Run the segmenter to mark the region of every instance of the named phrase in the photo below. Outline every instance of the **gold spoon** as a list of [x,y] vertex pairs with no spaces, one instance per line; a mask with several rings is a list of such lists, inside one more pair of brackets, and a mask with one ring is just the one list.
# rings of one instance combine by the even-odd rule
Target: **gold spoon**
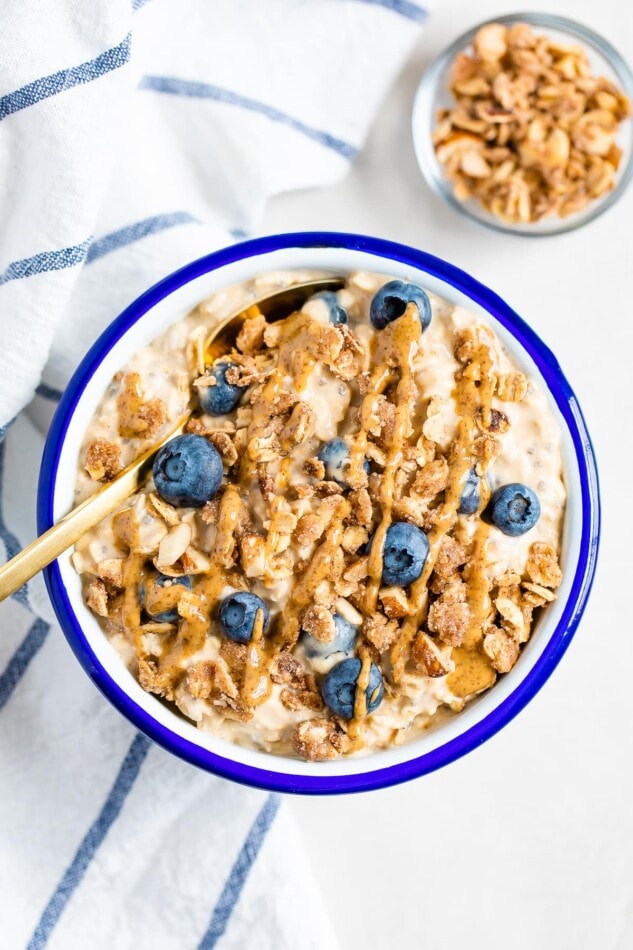
[[[141,487],[149,477],[155,455],[163,445],[183,431],[193,412],[188,411],[171,430],[107,484],[78,506],[0,568],[0,601],[4,600],[76,542],[89,529],[98,523]],[[230,351],[244,321],[260,312],[271,322],[281,319],[298,309],[313,295],[319,291],[340,289],[344,284],[344,277],[333,276],[291,286],[256,300],[221,322],[212,332],[206,343],[206,357],[209,362]]]

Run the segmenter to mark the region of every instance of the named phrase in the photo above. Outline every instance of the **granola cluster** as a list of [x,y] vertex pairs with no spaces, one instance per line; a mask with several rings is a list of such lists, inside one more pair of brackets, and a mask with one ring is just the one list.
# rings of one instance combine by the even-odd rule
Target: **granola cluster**
[[[496,572],[487,547],[491,528],[481,516],[489,498],[488,475],[513,431],[515,413],[528,397],[529,380],[504,357],[490,329],[475,322],[459,330],[439,328],[452,351],[453,395],[424,390],[425,373],[417,366],[425,345],[414,315],[408,312],[375,335],[359,306],[355,323],[334,325],[301,312],[273,324],[258,313],[246,320],[227,360],[226,382],[243,390],[237,408],[219,417],[200,410],[197,393],[218,382],[198,343],[205,336],[196,329],[190,355],[190,386],[194,411],[186,430],[209,441],[221,456],[224,474],[217,494],[200,509],[175,507],[162,499],[151,483],[75,549],[75,566],[84,576],[85,600],[113,639],[133,657],[131,664],[142,687],[177,705],[203,728],[220,728],[238,741],[257,733],[261,706],[270,710],[262,720],[279,722],[272,749],[313,761],[329,760],[362,748],[362,730],[329,710],[322,696],[323,677],[342,656],[322,649],[317,660],[305,647],[306,637],[319,647],[335,643],[338,616],[359,630],[352,654],[379,668],[385,687],[384,706],[396,710],[411,705],[411,689],[420,694],[441,680],[455,708],[512,668],[531,632],[534,612],[551,602],[562,579],[556,547],[540,539],[529,544],[521,569]],[[376,573],[371,544],[388,508],[390,520],[422,528],[431,543],[422,585],[385,584]],[[166,411],[160,400],[146,398],[139,374],[118,375],[115,392],[117,437],[147,439]],[[217,635],[217,605],[226,591],[255,592],[271,608],[271,628],[245,644]],[[113,477],[120,467],[117,438],[90,440],[82,456],[85,469],[95,482]],[[319,457],[326,440],[342,433],[363,452],[350,455],[342,478]],[[460,515],[458,505],[466,471],[473,468],[483,492],[476,511]],[[476,657],[479,672],[473,678],[471,657]],[[326,419],[317,398],[330,408]]]
[[612,81],[592,74],[587,52],[580,46],[566,46],[545,35],[536,35],[528,24],[518,23],[508,27],[494,22],[481,28],[474,39],[472,52],[460,52],[453,63],[450,88],[455,100],[454,108],[440,110],[433,138],[436,154],[454,188],[454,194],[461,202],[474,198],[496,217],[510,222],[531,223],[551,215],[565,217],[579,211],[614,188],[622,153],[616,141],[620,123],[631,115],[630,101]]

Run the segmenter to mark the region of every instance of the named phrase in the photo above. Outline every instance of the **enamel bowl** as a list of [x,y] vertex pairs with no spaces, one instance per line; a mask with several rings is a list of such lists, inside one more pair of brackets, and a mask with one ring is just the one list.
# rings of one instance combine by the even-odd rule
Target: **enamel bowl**
[[41,533],[71,508],[78,455],[86,428],[112,376],[130,356],[215,291],[267,271],[290,268],[346,271],[365,269],[416,281],[449,300],[482,315],[492,326],[526,372],[538,379],[548,394],[563,433],[564,473],[569,496],[564,530],[562,563],[564,578],[557,600],[540,617],[517,665],[489,691],[469,704],[464,711],[421,737],[399,747],[360,757],[321,763],[309,763],[240,747],[204,732],[140,687],[110,644],[82,598],[81,584],[67,553],[46,570],[46,582],[58,619],[73,651],[91,679],[116,708],[137,727],[170,752],[206,770],[242,783],[278,791],[319,794],[351,792],[385,787],[426,774],[467,753],[504,727],[538,692],[563,656],[583,613],[595,570],[599,533],[599,497],[596,466],[590,440],[578,403],[554,356],[529,327],[502,299],[464,272],[438,258],[406,246],[374,238],[341,233],[300,233],[266,237],[238,244],[196,260],[153,286],[113,321],[84,358],[65,391],[49,432],[42,461],[38,502],[38,526]]

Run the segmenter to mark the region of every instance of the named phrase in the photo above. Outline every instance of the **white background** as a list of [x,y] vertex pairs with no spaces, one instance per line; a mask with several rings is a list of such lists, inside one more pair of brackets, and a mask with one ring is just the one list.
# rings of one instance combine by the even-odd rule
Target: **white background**
[[[270,205],[262,232],[319,228],[358,231],[403,241],[453,261],[496,290],[531,323],[558,356],[581,401],[596,448],[601,473],[604,523],[600,564],[592,598],[576,638],[558,670],[530,706],[496,738],[445,770],[394,789],[362,795],[291,801],[344,950],[372,950],[379,947],[508,950],[629,950],[633,945],[633,495],[632,405],[633,399],[633,187],[610,213],[577,233],[534,240],[494,234],[471,222],[442,204],[423,183],[415,163],[409,126],[413,95],[423,69],[459,32],[484,18],[516,10],[493,0],[439,0],[424,36],[398,84],[381,109],[366,148],[345,181],[335,188],[285,196]],[[633,61],[633,4],[628,0],[568,0],[533,6],[567,15],[596,28]]]

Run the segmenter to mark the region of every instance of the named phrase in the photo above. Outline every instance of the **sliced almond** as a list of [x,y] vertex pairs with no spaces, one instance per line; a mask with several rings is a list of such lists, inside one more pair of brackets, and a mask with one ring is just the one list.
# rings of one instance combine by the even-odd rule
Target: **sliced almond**
[[524,618],[521,610],[514,602],[507,598],[499,597],[495,601],[495,606],[501,616],[512,626],[520,630],[524,625]]
[[191,525],[185,522],[181,522],[170,529],[166,536],[160,542],[156,561],[160,569],[170,566],[180,559],[190,544],[193,534]]
[[525,590],[530,591],[548,602],[553,602],[556,598],[556,594],[551,590],[540,585],[529,582],[523,582],[522,586]]
[[470,150],[461,155],[460,165],[463,172],[470,177],[479,178],[488,178],[491,174],[491,168],[487,161],[482,156],[480,151]]
[[176,525],[181,521],[175,508],[168,504],[155,493],[150,493],[149,498],[152,505],[158,515],[171,527]]

